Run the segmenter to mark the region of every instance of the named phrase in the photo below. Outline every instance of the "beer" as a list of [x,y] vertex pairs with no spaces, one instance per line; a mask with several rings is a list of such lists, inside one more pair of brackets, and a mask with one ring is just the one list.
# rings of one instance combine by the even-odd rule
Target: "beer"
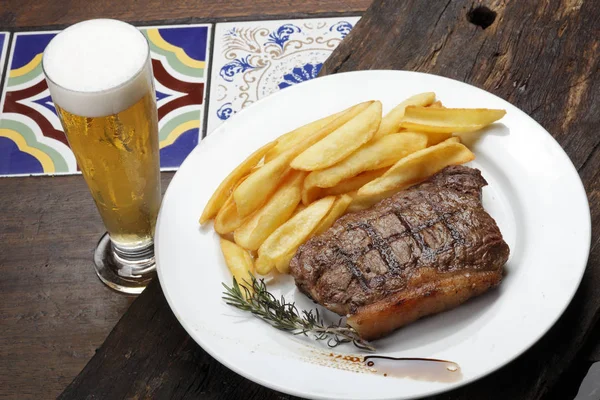
[[140,100],[130,107],[116,114],[102,117],[86,117],[70,113],[56,104],[56,108],[80,169],[87,183],[105,225],[113,242],[120,247],[128,247],[137,248],[151,241],[160,203],[160,181],[158,172],[159,154],[154,92],[148,91]]
[[103,281],[114,289],[130,293],[139,293],[151,278],[148,274],[154,271],[153,235],[161,197],[159,166],[158,121],[149,46],[144,36],[134,26],[115,20],[100,19],[81,22],[69,27],[57,35],[44,50],[43,67],[51,96],[71,148],[108,232],[110,239],[105,235],[98,244],[95,255],[96,272]]

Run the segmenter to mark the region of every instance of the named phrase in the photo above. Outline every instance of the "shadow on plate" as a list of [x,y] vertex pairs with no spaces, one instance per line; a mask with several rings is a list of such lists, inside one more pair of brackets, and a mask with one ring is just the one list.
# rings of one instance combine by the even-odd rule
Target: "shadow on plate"
[[462,143],[469,148],[473,148],[482,137],[487,136],[507,136],[510,134],[510,130],[502,123],[494,123],[480,130],[473,132],[469,132],[459,133],[455,135],[460,137]]

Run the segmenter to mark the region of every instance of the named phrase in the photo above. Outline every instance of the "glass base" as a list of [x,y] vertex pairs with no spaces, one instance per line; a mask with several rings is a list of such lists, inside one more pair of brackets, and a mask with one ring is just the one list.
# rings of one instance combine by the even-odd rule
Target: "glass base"
[[112,289],[119,292],[129,294],[140,294],[156,275],[156,268],[153,248],[152,244],[134,254],[121,251],[114,247],[107,232],[105,233],[99,241],[94,254],[94,261],[96,273],[102,282]]

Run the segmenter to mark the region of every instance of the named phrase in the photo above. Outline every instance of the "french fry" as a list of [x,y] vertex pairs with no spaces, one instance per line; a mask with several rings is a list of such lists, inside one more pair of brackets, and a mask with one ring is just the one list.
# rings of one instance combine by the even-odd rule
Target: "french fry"
[[[345,194],[336,198],[335,202],[325,217],[321,220],[317,226],[309,236],[310,237],[320,234],[329,229],[338,218],[343,215],[349,205],[352,201],[352,196]],[[289,269],[289,265],[299,246],[299,245],[282,257],[275,260],[275,266],[278,271],[282,273],[287,273]]]
[[461,164],[471,161],[475,158],[474,154],[465,146],[461,144],[457,138],[451,138],[439,144],[416,152],[400,160],[385,173],[381,177],[374,180],[359,189],[355,201],[364,201],[366,197],[373,197],[388,196],[392,193],[419,182],[424,179],[438,172],[447,166]]
[[261,257],[255,259],[255,268],[257,273],[262,275],[266,275],[272,271],[276,266],[276,265],[275,261],[266,256]]
[[318,235],[324,232],[332,226],[336,220],[344,214],[347,208],[353,200],[352,195],[344,194],[338,197],[337,197],[333,205],[326,216],[326,217],[321,220],[311,235],[311,236]]
[[331,196],[319,200],[313,203],[290,219],[278,228],[263,242],[258,251],[258,258],[256,264],[257,271],[261,274],[266,274],[289,253],[296,248],[307,239],[319,223],[327,214],[335,202],[335,197]]
[[[217,214],[214,219],[214,227],[216,232],[223,236],[229,237],[229,235],[233,241],[233,231],[239,227],[244,222],[244,218],[241,218],[237,212],[233,197],[233,192],[231,192],[227,199]],[[243,176],[236,184],[233,188],[234,191],[248,176]]]
[[324,189],[320,192],[320,196],[325,197],[325,196],[338,195],[352,192],[356,191],[371,181],[383,175],[389,168],[384,168],[376,170],[367,171],[360,174],[354,177],[345,180],[339,183],[333,187]]
[[301,244],[313,236],[321,234],[331,227],[342,215],[370,207],[377,202],[426,179],[448,166],[469,162],[476,157],[461,141],[460,135],[475,132],[503,117],[505,110],[447,108],[435,98],[435,93],[427,92],[410,97],[398,105],[382,118],[382,104],[378,101],[364,102],[291,131],[256,151],[230,173],[219,186],[205,207],[200,218],[200,224],[214,217],[214,230],[221,235],[221,248],[229,269],[240,284],[249,280],[252,273],[267,274],[274,270],[283,273],[289,273],[289,265]]
[[366,171],[353,177],[343,180],[334,187],[326,188],[311,187],[307,189],[303,188],[301,205],[305,207],[317,199],[329,196],[335,196],[343,194],[348,194],[357,190],[369,182],[383,175],[388,169],[389,169],[388,167],[370,171]]
[[307,206],[316,200],[325,196],[322,195],[323,189],[315,186],[312,186],[307,188],[303,187],[301,196],[302,204],[305,206]]
[[[429,177],[429,173],[423,172],[422,178],[405,184],[385,189],[379,188],[380,189],[375,189],[370,193],[360,189],[352,195],[352,202],[348,207],[347,212],[354,212],[366,209],[378,202],[402,190],[407,188],[412,185],[418,183],[424,179]],[[460,145],[460,139],[457,137],[453,137],[443,142],[447,145],[454,143]],[[417,170],[420,168],[417,162],[413,167]],[[377,178],[371,182],[375,182],[374,185],[377,184]],[[462,162],[456,162],[452,164],[459,164]],[[427,151],[433,147],[430,147],[426,149]],[[443,163],[443,159],[439,162]],[[444,168],[445,167],[441,167],[440,170]],[[426,164],[428,161],[424,161]],[[435,173],[431,173],[432,176]]]
[[239,216],[246,217],[263,205],[279,184],[280,180],[289,168],[289,164],[296,156],[304,151],[351,120],[362,111],[370,106],[371,102],[365,102],[354,106],[345,111],[343,114],[315,133],[304,139],[296,145],[280,154],[253,173],[241,184],[233,191],[233,195]]
[[270,142],[253,153],[249,156],[240,164],[222,181],[209,200],[204,209],[199,221],[202,224],[213,218],[226,201],[232,190],[236,185],[240,179],[246,175],[257,165],[267,152],[275,146],[277,142]]
[[351,154],[365,143],[369,141],[378,129],[381,122],[381,111],[382,107],[381,102],[375,101],[362,112],[342,126],[307,149],[300,154],[291,162],[290,166],[295,169],[309,171],[327,168],[342,160]]
[[222,238],[220,240],[220,246],[228,268],[240,286],[242,285],[251,290],[251,275],[255,272],[252,258],[246,250],[234,243]]
[[378,132],[373,136],[377,138],[391,133],[395,133],[399,131],[401,121],[404,116],[406,107],[411,106],[427,106],[431,104],[435,101],[435,93],[431,92],[427,92],[425,93],[417,94],[405,100],[399,104],[383,117]]
[[336,198],[335,199],[330,209],[313,230],[306,238],[292,248],[292,249],[282,256],[274,259],[275,263],[275,266],[280,273],[288,273],[289,269],[289,264],[300,245],[311,237],[321,233],[330,227],[334,223],[337,218],[343,214],[345,210],[352,200],[351,196],[343,195]]
[[427,140],[427,147],[429,147],[440,143],[452,137],[452,133],[434,132],[422,132],[427,135],[428,139]]
[[297,248],[296,248],[292,251],[291,251],[284,256],[279,259],[275,262],[275,267],[279,272],[283,273],[287,273],[289,270],[289,265],[296,252]]
[[301,194],[303,181],[307,173],[299,171],[291,171],[286,177],[284,182],[271,197],[264,206],[251,215],[240,227],[235,230],[234,237],[236,243],[249,250],[257,250],[265,239],[281,225],[287,221],[293,213],[301,200]]
[[398,189],[398,190],[385,193],[365,196],[358,196],[357,192],[354,195],[351,203],[348,207],[346,211],[349,213],[360,211],[368,208],[372,206],[381,200],[392,195],[401,190],[402,189]]
[[379,169],[385,167],[395,164],[399,160],[409,154],[425,148],[428,142],[428,137],[425,133],[402,132],[403,133],[388,134],[366,144],[346,158],[338,163],[328,168],[314,171],[309,174],[304,182],[304,188],[307,190],[312,187],[319,187],[324,188],[333,187],[343,180],[355,176],[364,171]]
[[503,117],[506,113],[506,110],[496,109],[483,109],[439,108],[410,106],[406,108],[404,116],[399,126],[406,129],[424,132],[446,133],[471,132],[479,130]]
[[228,198],[223,206],[221,207],[214,220],[214,227],[215,231],[221,235],[225,235],[232,232],[236,229],[243,224],[244,220],[237,212],[237,208],[233,199],[232,193]]
[[246,181],[233,191],[233,197],[239,214],[244,217],[251,214],[263,205],[278,186],[282,177],[289,171],[289,161],[284,158],[285,154],[273,160],[251,174]]
[[305,125],[281,136],[277,140],[277,145],[270,149],[265,156],[265,163],[273,159],[280,154],[298,144],[304,139],[327,125],[347,111],[345,110],[318,120]]
[[295,212],[291,215],[294,216],[301,211],[307,207],[303,204],[301,203],[300,202],[294,211]]

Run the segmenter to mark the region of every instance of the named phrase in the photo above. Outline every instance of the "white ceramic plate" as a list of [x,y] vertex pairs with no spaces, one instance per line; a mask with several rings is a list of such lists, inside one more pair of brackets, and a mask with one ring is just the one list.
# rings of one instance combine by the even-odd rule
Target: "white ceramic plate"
[[[164,198],[157,225],[156,250],[159,278],[169,304],[184,328],[206,351],[232,370],[256,382],[279,391],[308,398],[331,399],[407,399],[439,393],[473,381],[505,365],[530,347],[552,326],[568,305],[580,282],[587,262],[591,233],[589,210],[586,195],[575,168],[557,142],[536,122],[521,111],[500,98],[467,84],[437,76],[404,71],[364,71],[324,77],[289,88],[258,102],[223,125],[201,143],[185,161],[173,179]],[[479,168],[490,185],[483,189],[483,205],[496,220],[511,250],[504,280],[500,287],[453,310],[419,321],[375,343],[379,354],[400,357],[424,357],[450,360],[459,364],[463,375],[459,382],[447,383],[385,377],[370,373],[351,372],[347,369],[360,369],[353,364],[333,362],[325,345],[278,331],[263,322],[225,304],[222,300],[222,282],[230,283],[231,279],[221,254],[217,236],[211,227],[200,228],[197,221],[205,204],[222,179],[252,151],[289,130],[362,101],[379,98],[384,104],[384,113],[406,97],[423,91],[434,91],[447,107],[505,108],[508,114],[471,147],[478,158],[469,165]],[[291,278],[271,284],[272,291],[297,302],[300,307],[315,307],[295,287]],[[351,344],[334,349],[339,353],[359,353]]]

